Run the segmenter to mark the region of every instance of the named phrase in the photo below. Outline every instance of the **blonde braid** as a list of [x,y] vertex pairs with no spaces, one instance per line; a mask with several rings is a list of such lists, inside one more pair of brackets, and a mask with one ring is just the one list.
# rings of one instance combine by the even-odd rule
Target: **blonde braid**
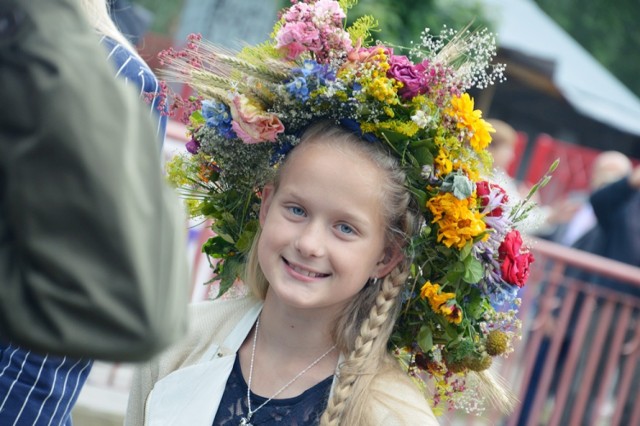
[[[395,268],[383,281],[379,292],[367,318],[362,323],[359,334],[356,339],[354,350],[349,355],[345,363],[340,368],[336,384],[333,389],[331,397],[320,421],[320,426],[332,426],[340,424],[340,420],[347,405],[351,390],[356,380],[363,378],[367,367],[371,367],[369,357],[374,348],[380,348],[385,352],[387,341],[393,327],[398,296],[407,277],[407,273]],[[370,379],[372,374],[365,376]]]

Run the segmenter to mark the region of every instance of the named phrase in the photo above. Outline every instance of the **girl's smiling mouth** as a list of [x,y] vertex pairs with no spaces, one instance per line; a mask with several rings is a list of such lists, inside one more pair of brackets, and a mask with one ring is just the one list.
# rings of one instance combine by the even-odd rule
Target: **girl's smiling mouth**
[[330,276],[330,274],[315,272],[304,268],[298,265],[291,263],[283,257],[282,259],[286,266],[296,273],[303,276],[311,278],[324,278]]

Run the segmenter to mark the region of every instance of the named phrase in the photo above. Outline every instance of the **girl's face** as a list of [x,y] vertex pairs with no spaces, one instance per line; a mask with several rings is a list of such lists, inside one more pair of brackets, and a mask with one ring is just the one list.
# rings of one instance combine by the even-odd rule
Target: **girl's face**
[[262,232],[258,245],[258,257],[261,268],[270,285],[269,292],[283,303],[294,308],[310,309],[325,308],[340,308],[362,289],[369,278],[385,276],[400,259],[385,250],[385,224],[382,212],[382,200],[380,192],[385,175],[371,162],[366,160],[352,148],[338,148],[329,144],[311,143],[296,148],[282,174],[277,192],[272,185],[264,189],[260,217]]

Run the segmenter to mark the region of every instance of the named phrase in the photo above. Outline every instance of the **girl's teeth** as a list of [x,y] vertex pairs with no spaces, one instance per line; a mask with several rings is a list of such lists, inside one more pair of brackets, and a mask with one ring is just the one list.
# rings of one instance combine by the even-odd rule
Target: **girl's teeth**
[[314,278],[322,276],[322,274],[320,274],[308,271],[300,268],[296,266],[293,266],[293,270],[303,275]]

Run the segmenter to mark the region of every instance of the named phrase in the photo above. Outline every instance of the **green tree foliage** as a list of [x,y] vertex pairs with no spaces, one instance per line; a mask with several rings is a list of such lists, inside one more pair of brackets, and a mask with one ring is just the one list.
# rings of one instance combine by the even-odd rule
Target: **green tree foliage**
[[637,22],[640,15],[640,2],[636,0],[617,0],[613,2],[609,0],[535,0],[539,6],[602,64],[621,80],[635,95],[640,95],[640,80],[638,76],[640,69],[640,27]]
[[[479,0],[359,0],[357,5],[347,12],[349,24],[363,15],[372,15],[378,20],[380,31],[372,35],[391,44],[409,47],[411,42],[417,40],[423,30],[427,28],[437,35],[444,25],[454,29],[462,28],[471,23],[472,28],[479,27],[492,27],[486,13]],[[278,0],[278,7],[285,7],[290,4],[290,0]]]
[[397,45],[408,46],[412,40],[416,40],[425,28],[429,28],[432,33],[438,33],[444,25],[453,28],[464,28],[468,23],[473,27],[491,26],[485,15],[483,8],[478,1],[472,0],[406,0],[402,1],[392,0],[360,0],[358,4],[349,14],[349,20],[353,19],[364,14],[370,14],[376,17],[380,23],[380,39]]
[[138,4],[147,9],[153,13],[153,21],[150,30],[157,33],[168,35],[173,34],[175,27],[178,23],[179,17],[185,0],[133,0],[133,2]]

